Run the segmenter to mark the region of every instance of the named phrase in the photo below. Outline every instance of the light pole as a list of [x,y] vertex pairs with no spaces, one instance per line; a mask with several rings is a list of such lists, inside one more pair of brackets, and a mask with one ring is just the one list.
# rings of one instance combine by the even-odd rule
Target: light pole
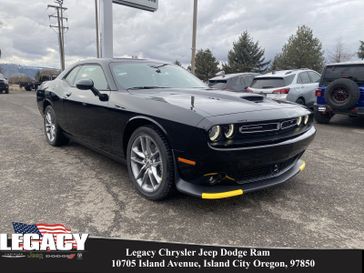
[[198,0],[194,0],[193,20],[193,24],[192,39],[192,50],[191,67],[191,71],[194,75],[195,74],[195,70],[196,62],[195,64],[196,52],[196,40],[197,26],[197,22],[198,4]]
[[100,53],[99,44],[100,46],[99,39],[99,24],[98,20],[99,22],[98,13],[98,0],[95,0],[95,16],[96,32],[96,52],[97,54],[96,55],[98,59],[100,57]]

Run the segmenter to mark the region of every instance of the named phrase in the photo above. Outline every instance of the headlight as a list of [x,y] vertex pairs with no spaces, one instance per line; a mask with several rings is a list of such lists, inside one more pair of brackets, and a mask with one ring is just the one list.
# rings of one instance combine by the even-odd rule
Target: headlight
[[305,115],[307,116],[304,116],[303,121],[304,125],[307,125],[309,120],[309,115]]
[[220,137],[221,129],[221,128],[218,124],[217,126],[213,126],[209,131],[209,137],[211,141],[216,141]]
[[302,121],[302,117],[301,116],[296,119],[296,123],[299,127],[301,125]]
[[235,125],[231,124],[227,126],[224,133],[225,137],[229,139],[230,138],[233,136],[234,132],[234,126]]

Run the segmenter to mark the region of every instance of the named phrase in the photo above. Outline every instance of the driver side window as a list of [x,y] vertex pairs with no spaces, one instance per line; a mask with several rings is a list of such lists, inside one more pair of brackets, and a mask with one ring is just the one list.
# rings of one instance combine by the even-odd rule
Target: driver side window
[[94,83],[95,88],[99,90],[107,90],[109,89],[107,81],[104,73],[102,68],[98,65],[85,65],[81,67],[77,76],[76,82],[83,79],[91,79]]

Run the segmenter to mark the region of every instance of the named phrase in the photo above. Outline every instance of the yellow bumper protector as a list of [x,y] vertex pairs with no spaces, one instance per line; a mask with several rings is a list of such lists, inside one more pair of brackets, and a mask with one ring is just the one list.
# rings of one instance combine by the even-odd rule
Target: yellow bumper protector
[[299,168],[301,172],[302,171],[305,169],[306,165],[306,164],[304,160],[303,162]]
[[237,190],[235,190],[226,192],[216,193],[202,193],[202,199],[219,199],[228,198],[236,196],[243,195],[244,191],[241,189]]

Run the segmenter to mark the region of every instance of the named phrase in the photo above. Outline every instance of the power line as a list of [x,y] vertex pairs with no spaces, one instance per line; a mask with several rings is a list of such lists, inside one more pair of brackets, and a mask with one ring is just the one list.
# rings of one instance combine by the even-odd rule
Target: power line
[[64,26],[64,22],[68,22],[68,18],[63,16],[64,12],[68,9],[65,7],[63,7],[63,0],[55,0],[54,2],[59,5],[47,5],[48,9],[53,9],[57,12],[54,14],[48,15],[51,22],[51,18],[56,19],[56,24],[54,24],[50,23],[50,28],[55,29],[58,34],[59,47],[60,57],[61,70],[63,71],[65,68],[64,37],[65,30],[69,30],[69,27]]

